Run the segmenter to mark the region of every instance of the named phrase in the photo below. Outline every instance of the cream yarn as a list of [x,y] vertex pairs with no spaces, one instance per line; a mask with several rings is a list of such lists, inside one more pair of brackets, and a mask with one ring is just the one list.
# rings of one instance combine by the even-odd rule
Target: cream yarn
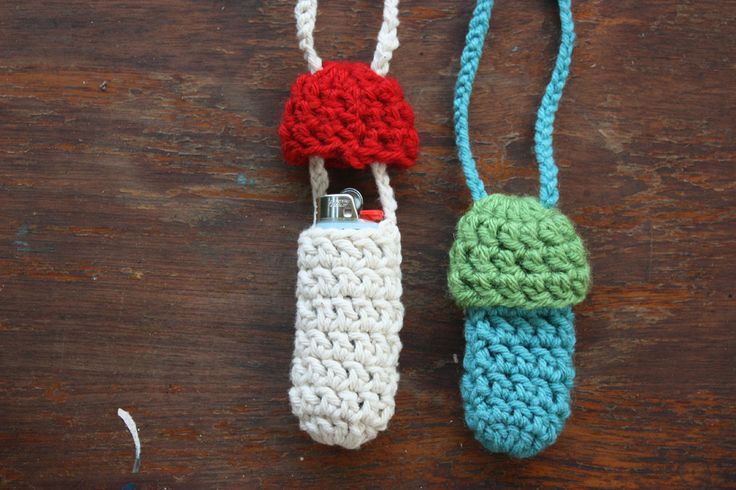
[[401,259],[399,230],[393,221],[383,221],[374,229],[341,230],[312,227],[302,232],[299,239],[298,260],[296,335],[291,374],[292,386],[289,395],[293,412],[299,419],[300,427],[318,442],[353,449],[376,437],[378,432],[385,429],[394,412],[398,379],[397,365],[401,348],[399,332],[402,326],[404,309],[400,299],[402,291],[400,265]]
[[[397,368],[401,346],[399,335],[403,322],[404,308],[401,302],[401,252],[400,235],[396,222],[396,203],[385,164],[371,164],[385,218],[376,228],[346,229],[311,227],[301,233],[298,243],[298,262],[296,330],[289,397],[293,413],[298,417],[300,427],[317,442],[354,449],[375,438],[379,431],[385,430],[395,410],[395,398],[399,377]],[[398,0],[385,0],[383,20],[371,68],[381,75],[387,74],[393,50],[397,48]],[[320,70],[323,62],[314,48],[313,30],[316,24],[317,0],[298,0],[295,12],[299,44],[311,72]],[[329,182],[323,159],[315,156],[310,159],[310,177],[314,201],[326,193]]]
[[[371,66],[379,75],[384,76],[388,73],[393,51],[399,47],[397,31],[399,24],[398,16],[399,12],[398,8],[399,0],[384,0],[383,17],[381,28],[377,37],[377,44]],[[318,4],[318,0],[298,0],[295,9],[295,17],[299,47],[303,51],[309,70],[313,73],[322,68],[322,61],[314,46],[314,31],[316,20]]]

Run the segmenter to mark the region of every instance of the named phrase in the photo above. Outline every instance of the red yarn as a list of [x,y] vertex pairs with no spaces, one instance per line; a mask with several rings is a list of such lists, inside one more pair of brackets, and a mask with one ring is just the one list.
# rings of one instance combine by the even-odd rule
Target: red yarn
[[307,165],[310,156],[319,156],[325,159],[326,164],[336,167],[350,167],[361,169],[372,163],[382,163],[406,168],[412,166],[416,161],[418,153],[418,136],[414,126],[414,115],[411,107],[405,100],[400,85],[395,79],[381,76],[364,63],[325,62],[322,69],[313,74],[303,74],[296,81],[291,90],[291,96],[286,104],[283,117],[279,130],[283,155],[288,163],[294,165]]

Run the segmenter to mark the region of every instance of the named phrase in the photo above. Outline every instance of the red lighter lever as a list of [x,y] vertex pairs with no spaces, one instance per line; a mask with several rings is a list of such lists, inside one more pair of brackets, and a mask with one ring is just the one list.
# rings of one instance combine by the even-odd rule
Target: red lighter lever
[[361,210],[359,215],[360,219],[373,222],[381,222],[384,218],[384,214],[383,210],[379,209],[372,210]]

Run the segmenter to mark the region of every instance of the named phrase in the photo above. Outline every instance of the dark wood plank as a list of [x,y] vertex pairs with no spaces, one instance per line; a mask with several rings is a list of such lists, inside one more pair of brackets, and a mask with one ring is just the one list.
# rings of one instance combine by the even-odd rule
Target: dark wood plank
[[[735,3],[712,0],[656,2],[581,0],[574,4],[579,36],[572,78],[559,115],[556,144],[561,167],[562,209],[575,220],[589,247],[596,281],[591,296],[579,309],[574,414],[557,444],[533,460],[517,461],[484,452],[463,423],[458,384],[463,347],[461,312],[447,299],[445,273],[454,224],[470,201],[454,153],[451,119],[452,92],[472,1],[404,1],[399,49],[392,69],[415,108],[423,146],[420,165],[394,178],[403,237],[406,317],[397,413],[388,432],[356,453],[315,445],[299,430],[286,400],[293,334],[296,237],[311,216],[306,171],[283,165],[275,131],[289,86],[305,65],[293,39],[292,1],[202,1],[182,0],[55,2],[31,0],[0,3],[0,427],[0,482],[10,487],[119,488],[133,481],[140,488],[399,486],[408,488],[485,485],[495,487],[709,488],[736,486],[736,312],[733,299],[736,256]],[[481,65],[471,114],[474,149],[492,191],[534,193],[537,175],[531,150],[534,113],[554,56],[558,32],[554,1],[497,2],[488,52]],[[369,60],[380,18],[378,1],[354,0],[321,4],[317,43],[324,57]],[[132,476],[133,445],[115,410],[127,408],[139,424],[143,447],[142,473]],[[369,175],[337,171],[334,186],[350,183],[370,190]]]

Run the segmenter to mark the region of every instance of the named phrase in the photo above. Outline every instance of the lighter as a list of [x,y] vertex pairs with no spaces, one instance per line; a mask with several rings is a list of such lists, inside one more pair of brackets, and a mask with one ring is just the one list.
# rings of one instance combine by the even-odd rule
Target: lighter
[[352,188],[346,188],[340,193],[321,196],[316,207],[315,222],[318,227],[325,228],[357,229],[366,228],[376,228],[383,217],[383,210],[362,210],[363,202],[362,194],[357,190]]
[[[298,236],[295,339],[291,370],[290,405],[302,429],[318,442],[353,449],[376,437],[379,431],[385,430],[395,410],[395,394],[398,386],[399,334],[403,321],[400,235],[396,220],[397,206],[387,172],[387,165],[409,167],[415,163],[418,152],[418,136],[414,126],[414,115],[397,81],[386,76],[393,50],[397,47],[398,0],[385,0],[382,26],[372,64],[344,62],[322,62],[314,49],[313,33],[317,8],[317,0],[299,0],[296,5],[297,35],[311,73],[301,75],[293,85],[279,130],[282,150],[287,163],[309,166],[315,222]],[[357,168],[370,167],[374,176],[382,209],[364,211],[361,193],[349,188],[337,194],[326,194],[329,183],[326,165]]]

